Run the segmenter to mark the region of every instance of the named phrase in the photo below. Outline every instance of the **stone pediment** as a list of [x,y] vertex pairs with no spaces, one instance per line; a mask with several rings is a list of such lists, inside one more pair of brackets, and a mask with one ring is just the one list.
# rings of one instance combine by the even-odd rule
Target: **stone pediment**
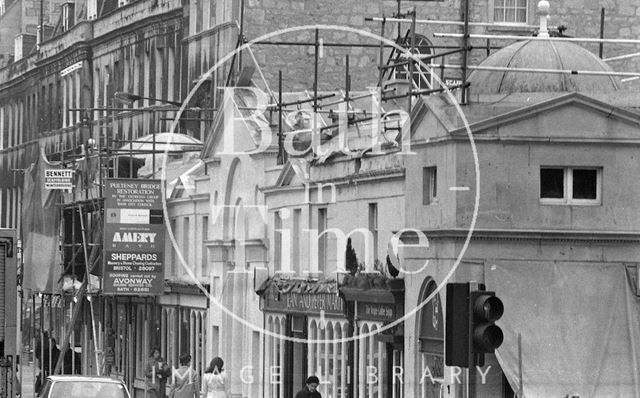
[[[471,123],[470,128],[474,135],[478,137],[521,140],[548,141],[573,141],[577,142],[594,141],[601,141],[640,142],[640,114],[636,112],[577,93],[571,93],[479,120]],[[462,127],[457,127],[449,133],[454,136],[466,136],[466,130]]]

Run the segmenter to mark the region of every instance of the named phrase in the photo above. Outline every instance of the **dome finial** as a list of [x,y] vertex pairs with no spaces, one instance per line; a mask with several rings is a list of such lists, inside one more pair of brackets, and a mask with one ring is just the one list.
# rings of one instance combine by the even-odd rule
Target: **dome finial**
[[540,26],[539,30],[538,37],[548,38],[549,36],[547,25],[548,18],[549,14],[550,5],[547,0],[540,0],[538,3],[538,12],[540,16]]

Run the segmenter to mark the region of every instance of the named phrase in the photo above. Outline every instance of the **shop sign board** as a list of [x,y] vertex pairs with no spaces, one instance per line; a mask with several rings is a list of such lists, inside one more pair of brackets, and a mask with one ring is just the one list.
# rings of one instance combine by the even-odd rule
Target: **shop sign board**
[[308,313],[319,314],[323,312],[326,314],[343,315],[344,311],[344,302],[341,297],[334,293],[279,293],[276,288],[265,293],[263,300],[263,310],[267,311],[289,313],[310,314]]
[[105,209],[103,265],[103,294],[126,295],[162,295],[164,290],[164,252],[165,242],[162,203],[161,180],[131,179],[107,179],[105,186]]
[[358,319],[377,321],[390,322],[397,320],[397,315],[394,303],[380,303],[357,301],[356,310]]

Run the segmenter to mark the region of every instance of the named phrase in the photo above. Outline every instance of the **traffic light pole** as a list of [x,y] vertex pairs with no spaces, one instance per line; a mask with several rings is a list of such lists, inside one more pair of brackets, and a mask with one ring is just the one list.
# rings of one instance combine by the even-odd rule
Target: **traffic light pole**
[[474,330],[474,325],[472,321],[473,313],[473,303],[470,296],[470,292],[475,291],[481,288],[484,289],[484,286],[480,286],[477,282],[468,282],[469,302],[469,307],[468,309],[470,318],[468,327],[470,343],[468,345],[468,351],[467,382],[467,398],[476,398],[477,391],[476,386],[476,368],[477,358],[474,352],[472,342]]
[[467,398],[475,398],[476,396],[476,371],[475,364],[472,364],[473,360],[471,360],[468,368],[467,369]]

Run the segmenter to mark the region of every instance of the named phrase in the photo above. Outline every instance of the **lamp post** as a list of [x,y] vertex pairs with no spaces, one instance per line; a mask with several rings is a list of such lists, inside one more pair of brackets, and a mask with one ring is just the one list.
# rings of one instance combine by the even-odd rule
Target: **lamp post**
[[[141,96],[136,94],[125,92],[114,92],[113,99],[118,102],[126,105],[130,105],[137,101],[143,100],[147,100],[164,103],[181,107],[182,103],[181,102],[171,101],[163,99],[148,97]],[[156,132],[152,132],[152,178],[156,177],[155,176],[155,168],[156,136]],[[133,149],[133,141],[129,143],[131,152]],[[130,160],[130,168],[134,166],[131,165],[132,159],[131,161],[132,154]],[[155,110],[154,115],[155,117]]]
[[181,102],[171,101],[168,100],[142,96],[135,94],[124,92],[116,92],[113,96],[115,100],[119,102],[130,106],[133,102],[145,99],[148,100],[165,103],[173,105],[180,107],[182,104]]

